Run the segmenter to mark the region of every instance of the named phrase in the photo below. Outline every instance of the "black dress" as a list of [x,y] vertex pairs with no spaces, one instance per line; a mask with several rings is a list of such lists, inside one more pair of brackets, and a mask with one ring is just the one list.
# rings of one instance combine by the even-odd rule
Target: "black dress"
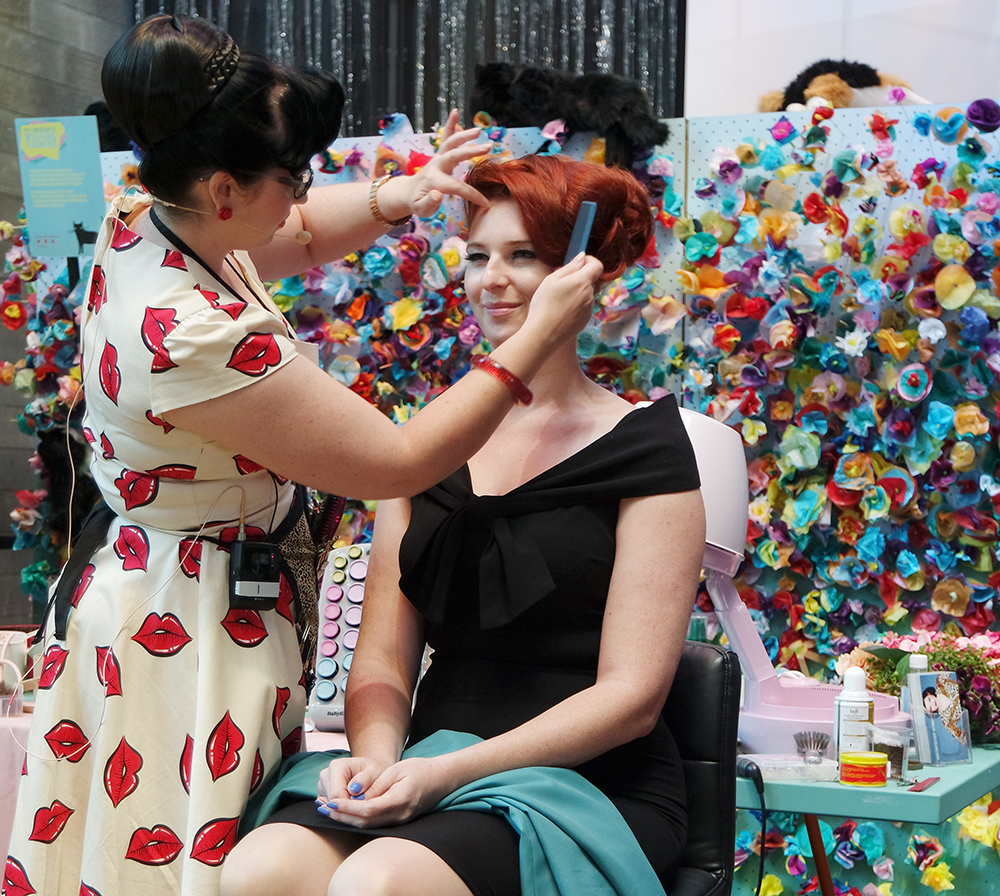
[[[441,729],[466,731],[487,739],[515,727],[595,682],[604,609],[615,557],[615,533],[621,499],[691,490],[699,486],[696,462],[672,395],[629,413],[614,429],[562,462],[502,496],[475,496],[467,466],[412,500],[411,522],[400,546],[401,590],[427,620],[427,641],[433,649],[432,663],[418,687],[409,735],[411,744]],[[668,881],[680,859],[685,841],[686,819],[683,774],[672,737],[661,719],[651,733],[581,764],[576,770],[605,793],[620,811],[661,879]],[[517,835],[501,817],[451,810],[373,833],[414,839],[436,851],[476,894],[518,893]],[[312,803],[288,807],[268,820],[296,821],[315,827],[340,827],[318,815]]]

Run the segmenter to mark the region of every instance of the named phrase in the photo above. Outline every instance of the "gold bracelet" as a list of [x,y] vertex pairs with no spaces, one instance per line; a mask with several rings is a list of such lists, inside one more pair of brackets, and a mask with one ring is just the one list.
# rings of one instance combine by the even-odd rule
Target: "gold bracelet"
[[368,199],[370,211],[375,220],[384,226],[389,227],[396,227],[404,224],[410,221],[412,215],[407,215],[404,217],[393,221],[387,220],[378,207],[377,198],[378,189],[393,176],[388,174],[372,181],[370,189]]

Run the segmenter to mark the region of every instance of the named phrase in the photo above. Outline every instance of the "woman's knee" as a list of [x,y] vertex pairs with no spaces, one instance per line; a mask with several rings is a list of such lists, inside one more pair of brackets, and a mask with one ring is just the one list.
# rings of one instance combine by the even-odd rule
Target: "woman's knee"
[[456,873],[432,850],[416,842],[388,837],[372,839],[344,860],[331,879],[327,896],[471,896],[470,892]]
[[295,824],[275,823],[257,828],[240,841],[229,855],[223,867],[220,888],[220,896],[325,896],[330,879],[351,848],[331,842],[330,838],[312,829]]

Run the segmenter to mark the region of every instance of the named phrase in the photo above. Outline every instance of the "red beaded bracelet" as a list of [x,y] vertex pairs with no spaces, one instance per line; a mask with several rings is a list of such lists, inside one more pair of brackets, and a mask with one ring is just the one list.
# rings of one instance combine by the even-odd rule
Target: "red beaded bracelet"
[[523,381],[493,359],[488,355],[477,354],[472,356],[469,363],[496,378],[510,390],[517,402],[529,406],[533,399],[533,394]]

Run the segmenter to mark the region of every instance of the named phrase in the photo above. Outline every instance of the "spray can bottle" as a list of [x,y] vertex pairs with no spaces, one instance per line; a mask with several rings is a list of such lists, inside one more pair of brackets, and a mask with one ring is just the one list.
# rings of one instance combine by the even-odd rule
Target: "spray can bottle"
[[871,728],[874,722],[874,700],[866,691],[866,677],[863,667],[850,667],[845,671],[843,690],[835,697],[833,738],[836,745],[838,759],[841,753],[850,752],[867,752],[872,749]]

